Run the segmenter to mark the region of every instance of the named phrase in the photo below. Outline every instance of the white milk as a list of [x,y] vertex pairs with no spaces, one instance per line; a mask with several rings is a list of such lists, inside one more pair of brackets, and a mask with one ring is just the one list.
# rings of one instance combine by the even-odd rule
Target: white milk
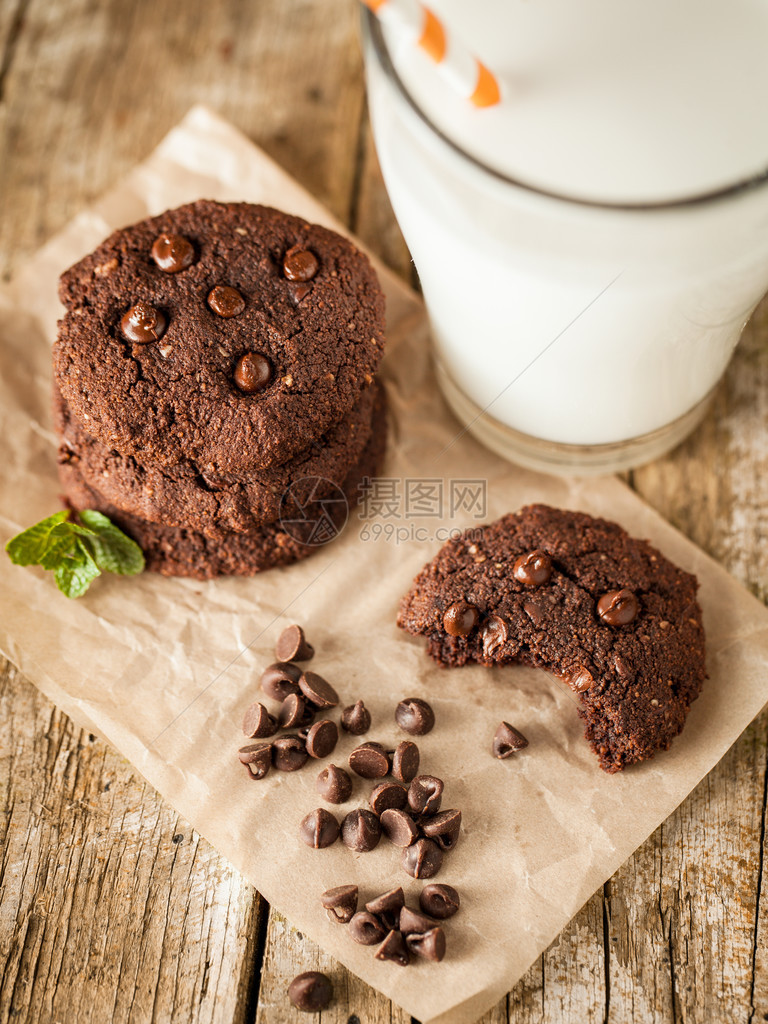
[[[601,462],[603,469],[629,464],[658,453],[686,433],[724,369],[753,306],[768,286],[768,185],[734,188],[768,170],[768,59],[768,4],[745,0],[581,0],[437,0],[431,5],[504,81],[504,103],[482,111],[449,90],[429,59],[408,41],[385,35],[397,76],[390,74],[367,43],[369,99],[379,157],[392,203],[418,269],[431,319],[441,379],[448,398],[470,428],[510,457],[557,467],[559,454],[525,451],[537,439],[568,445],[610,445],[654,434]],[[618,209],[594,204],[669,204],[655,209]],[[693,204],[686,200],[731,189],[719,198]],[[414,106],[461,151],[439,136]]]

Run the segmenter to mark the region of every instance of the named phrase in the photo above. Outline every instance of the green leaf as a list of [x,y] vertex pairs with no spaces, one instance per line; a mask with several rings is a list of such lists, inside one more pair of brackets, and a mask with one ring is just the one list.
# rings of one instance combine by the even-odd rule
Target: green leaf
[[[52,546],[51,534],[68,519],[69,511],[63,510],[43,520],[12,538],[6,543],[6,551],[14,564],[22,565],[41,564],[48,551]],[[55,543],[59,542],[57,537]]]
[[88,528],[89,536],[86,543],[98,567],[105,571],[123,575],[132,575],[142,572],[145,566],[145,560],[141,548],[137,544],[100,512],[87,509],[78,513],[80,519]]
[[76,537],[73,553],[62,558],[61,562],[54,570],[55,581],[59,589],[69,598],[76,598],[85,593],[93,580],[101,574],[97,565],[82,541]]

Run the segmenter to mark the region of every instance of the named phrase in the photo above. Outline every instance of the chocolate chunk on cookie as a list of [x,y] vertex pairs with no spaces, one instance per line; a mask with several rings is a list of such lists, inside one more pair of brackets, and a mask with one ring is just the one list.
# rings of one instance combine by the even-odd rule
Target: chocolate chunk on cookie
[[369,260],[346,239],[326,229],[267,207],[201,200],[115,232],[96,250],[62,275],[59,294],[66,308],[54,349],[54,376],[66,402],[92,438],[146,465],[167,466],[188,460],[210,475],[260,470],[287,462],[351,411],[363,390],[371,384],[383,351],[384,299]]
[[484,527],[481,541],[476,534],[448,541],[419,575],[401,603],[398,623],[404,630],[427,637],[430,656],[448,667],[475,661],[484,665],[518,662],[551,670],[578,694],[585,734],[605,771],[614,772],[667,748],[681,729],[706,677],[701,609],[696,601],[697,581],[645,541],[632,538],[617,524],[578,513],[535,504]]

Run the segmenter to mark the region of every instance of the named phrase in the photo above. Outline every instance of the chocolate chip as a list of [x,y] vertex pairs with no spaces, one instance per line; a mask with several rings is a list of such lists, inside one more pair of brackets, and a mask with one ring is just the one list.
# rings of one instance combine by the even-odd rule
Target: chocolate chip
[[411,845],[419,837],[419,830],[410,815],[403,810],[397,809],[389,809],[382,812],[380,819],[382,832],[393,845],[403,848]]
[[523,606],[525,613],[527,614],[534,626],[539,627],[544,620],[544,611],[540,605],[532,601],[526,601]]
[[286,697],[281,706],[278,717],[279,727],[288,728],[307,726],[312,722],[315,713],[313,708],[309,706],[302,696],[291,692]]
[[297,735],[278,737],[272,744],[272,758],[273,766],[279,770],[289,772],[298,770],[306,763],[308,756],[304,742]]
[[408,966],[410,959],[410,955],[406,946],[404,938],[401,932],[393,929],[387,935],[379,948],[374,955],[376,959],[387,961],[391,961],[401,966]]
[[377,917],[366,911],[358,911],[349,922],[349,934],[352,939],[362,945],[373,945],[382,941],[387,933],[385,928]]
[[460,898],[456,889],[449,885],[438,883],[430,883],[424,887],[419,897],[420,906],[424,913],[441,920],[452,917],[458,910],[460,906]]
[[442,864],[443,854],[440,848],[434,841],[427,839],[420,839],[403,850],[401,864],[405,871],[414,878],[430,878],[437,874]]
[[347,925],[357,911],[358,903],[358,886],[353,884],[336,886],[324,892],[321,897],[321,903],[328,913],[329,920]]
[[341,725],[344,730],[352,735],[360,735],[364,734],[369,730],[371,723],[371,717],[370,713],[362,700],[358,700],[355,704],[349,706],[344,709],[341,716]]
[[410,785],[408,793],[408,805],[414,813],[428,816],[436,814],[440,808],[444,784],[442,780],[433,776],[422,775],[413,779]]
[[[234,372],[234,380],[237,387],[244,393],[253,394],[264,390],[270,383],[273,375],[272,366],[268,358],[261,353],[247,352],[238,359]],[[283,660],[291,660],[287,658]]]
[[254,702],[247,709],[244,715],[242,726],[243,733],[249,738],[261,738],[273,735],[277,730],[277,721],[260,702]]
[[320,972],[313,971],[302,973],[293,979],[288,988],[288,995],[291,1002],[299,1011],[310,1012],[316,1012],[324,1010],[330,1005],[333,995],[332,983],[326,975]]
[[479,613],[477,607],[463,600],[451,604],[446,610],[443,617],[443,625],[447,633],[454,637],[467,637],[479,622]]
[[396,887],[384,893],[365,904],[366,910],[370,913],[378,916],[389,915],[394,922],[391,926],[395,928],[405,901],[404,893],[402,887]]
[[561,677],[565,683],[571,687],[576,692],[584,692],[591,688],[594,682],[594,678],[588,670],[582,666],[578,666],[569,673],[564,673]]
[[167,320],[163,312],[145,302],[139,302],[128,310],[121,319],[120,324],[121,333],[126,340],[139,344],[145,344],[159,339],[163,334],[167,325]]
[[435,723],[435,715],[430,705],[424,700],[417,698],[405,698],[398,703],[395,710],[395,720],[400,728],[412,735],[424,735],[430,732]]
[[401,741],[393,752],[392,757],[391,773],[395,779],[408,783],[415,777],[418,771],[420,759],[419,749],[416,744],[410,741]]
[[245,301],[239,291],[233,287],[220,285],[214,287],[208,294],[207,302],[210,309],[220,317],[229,319],[242,313],[245,308]]
[[408,950],[412,953],[431,961],[440,962],[445,957],[446,945],[445,935],[441,927],[435,926],[423,932],[415,932],[407,935],[405,939]]
[[283,274],[289,281],[307,282],[315,276],[319,267],[319,261],[313,252],[297,245],[288,250],[283,259]]
[[622,626],[631,623],[637,616],[639,612],[639,603],[635,594],[626,588],[616,591],[612,591],[601,596],[597,603],[597,612],[600,619],[610,626]]
[[385,751],[377,746],[365,744],[354,749],[349,756],[349,766],[360,777],[368,779],[381,778],[387,775],[390,769],[389,759]]
[[426,916],[415,911],[408,907],[404,906],[400,909],[399,923],[399,930],[406,935],[415,932],[425,932],[435,926],[435,921]]
[[318,808],[305,816],[300,825],[300,837],[308,845],[317,849],[330,847],[338,838],[340,830],[338,821],[333,814],[324,808]]
[[434,840],[444,852],[453,849],[457,844],[460,833],[462,815],[460,810],[450,809],[437,813],[433,817],[420,821],[420,827],[424,836]]
[[328,802],[334,804],[341,804],[348,800],[352,792],[352,781],[347,772],[333,764],[325,768],[317,775],[316,788],[319,794]]
[[181,235],[164,233],[157,237],[152,246],[151,255],[158,268],[167,273],[177,273],[189,267],[194,261],[195,251],[191,242],[185,237]]
[[528,746],[528,740],[516,729],[503,720],[498,727],[494,736],[492,746],[492,750],[493,756],[499,759],[506,759],[516,752]]
[[513,566],[513,575],[517,581],[528,587],[535,587],[543,585],[550,580],[552,573],[551,557],[541,550],[534,550],[518,557]]
[[298,306],[303,300],[312,290],[312,284],[303,282],[289,282],[288,287],[288,292],[294,306]]
[[281,702],[290,694],[297,694],[301,692],[298,683],[302,673],[300,667],[290,664],[277,662],[271,665],[262,673],[260,684],[263,691],[268,697]]
[[311,671],[304,671],[299,679],[299,686],[303,694],[315,707],[323,709],[336,706],[339,702],[338,694],[332,686],[321,676]]
[[255,780],[260,780],[268,774],[271,764],[271,744],[250,744],[238,750],[238,756],[241,763],[245,765],[251,778]]
[[307,751],[310,757],[317,758],[327,757],[334,749],[338,740],[338,728],[335,723],[329,720],[323,720],[311,726],[305,741]]
[[275,656],[279,662],[308,661],[314,656],[314,648],[306,640],[303,630],[299,625],[294,624],[285,628],[280,635],[275,647]]
[[506,642],[508,638],[508,628],[504,620],[498,616],[491,615],[484,625],[482,633],[483,657],[487,659],[492,659]]
[[377,785],[372,791],[369,798],[369,803],[373,811],[379,816],[387,809],[403,809],[407,804],[407,790],[394,782],[386,781]]
[[347,814],[341,823],[341,832],[342,842],[349,848],[357,852],[368,852],[372,850],[378,845],[381,835],[381,827],[378,817],[370,811],[363,809],[355,809]]

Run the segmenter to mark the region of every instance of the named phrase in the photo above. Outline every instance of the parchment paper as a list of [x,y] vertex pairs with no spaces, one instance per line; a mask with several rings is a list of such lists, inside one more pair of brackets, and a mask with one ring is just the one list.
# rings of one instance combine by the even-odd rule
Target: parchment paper
[[[439,548],[436,529],[478,524],[470,512],[416,520],[420,539],[372,539],[373,523],[352,519],[342,538],[303,563],[247,580],[225,579],[204,584],[145,574],[135,579],[101,578],[81,601],[67,601],[40,570],[20,569],[0,556],[0,647],[34,683],[77,722],[105,738],[134,763],[152,785],[291,921],[355,972],[424,1022],[473,1021],[511,987],[580,907],[711,769],[767,700],[768,611],[614,478],[578,485],[513,468],[464,435],[440,455],[459,430],[438,396],[427,358],[425,320],[419,300],[389,273],[380,272],[388,295],[389,347],[384,372],[392,410],[392,436],[385,477],[440,480],[486,479],[488,521],[533,499],[581,509],[617,520],[699,577],[707,632],[709,680],[673,750],[615,777],[603,774],[584,741],[572,694],[544,672],[521,668],[440,670],[429,663],[421,643],[395,628],[396,605],[414,574]],[[373,853],[355,855],[341,845],[314,852],[296,840],[302,816],[321,803],[314,789],[317,766],[251,783],[236,759],[243,708],[259,696],[258,679],[282,625],[301,621],[318,652],[313,666],[333,682],[346,702],[363,697],[375,721],[368,738],[392,744],[399,737],[392,718],[394,704],[405,695],[422,695],[434,705],[439,726],[420,742],[423,769],[446,779],[444,806],[462,808],[465,832],[437,878],[461,889],[464,909],[446,925],[450,953],[441,965],[419,962],[407,970],[378,961],[321,911],[317,897],[326,887],[356,881],[367,898],[399,883],[413,899],[421,886],[400,870],[398,851],[384,840]],[[56,275],[117,227],[198,197],[266,202],[340,229],[323,209],[232,127],[197,107],[124,182],[45,247],[0,296],[0,431],[5,443],[0,490],[0,542],[59,507],[54,441],[49,422],[50,344],[56,332]],[[529,736],[530,748],[509,762],[495,761],[487,751],[495,726],[505,717]],[[331,760],[342,765],[357,740],[344,736]],[[352,805],[364,805],[370,785],[357,780]]]

